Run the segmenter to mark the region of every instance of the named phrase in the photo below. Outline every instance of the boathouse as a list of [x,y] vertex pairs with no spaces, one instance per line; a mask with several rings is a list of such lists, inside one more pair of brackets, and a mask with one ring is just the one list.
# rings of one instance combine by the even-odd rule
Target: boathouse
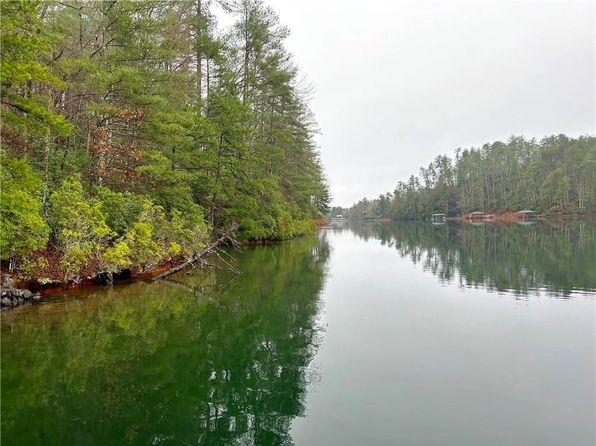
[[516,213],[517,218],[521,220],[534,220],[538,218],[538,214],[536,211],[530,210],[521,210]]
[[486,220],[491,218],[491,215],[487,214],[484,212],[479,211],[475,211],[470,213],[465,216],[466,219],[473,221],[477,221]]

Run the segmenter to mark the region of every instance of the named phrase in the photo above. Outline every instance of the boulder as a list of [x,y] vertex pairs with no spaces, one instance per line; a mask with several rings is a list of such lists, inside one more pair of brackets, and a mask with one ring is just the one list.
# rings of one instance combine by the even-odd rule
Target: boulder
[[29,290],[25,289],[18,289],[11,286],[7,287],[2,287],[0,294],[0,302],[2,307],[13,306],[17,306],[29,301],[40,294],[35,294]]

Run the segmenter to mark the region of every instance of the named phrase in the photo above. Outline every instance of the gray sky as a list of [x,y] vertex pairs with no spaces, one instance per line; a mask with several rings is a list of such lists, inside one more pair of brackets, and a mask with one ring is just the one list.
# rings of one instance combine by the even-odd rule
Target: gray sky
[[595,134],[595,25],[596,3],[469,1],[401,2],[389,0],[265,0],[279,13],[280,21],[292,30],[287,44],[302,72],[314,87],[312,106],[321,130],[318,141],[336,205],[348,206],[365,196],[371,198],[394,189],[397,181],[406,179],[439,154],[452,154],[457,147],[477,146],[496,140],[504,140],[513,134],[540,137],[558,132],[572,135]]
[[[596,1],[579,2],[474,0],[470,1],[326,0],[263,0],[278,13],[282,24],[288,26],[291,32],[286,44],[306,81],[313,87],[311,106],[321,130],[317,140],[333,196],[333,205],[347,207],[362,198],[374,198],[383,193],[393,191],[398,181],[405,181],[440,154],[452,156],[458,147],[476,147],[514,135],[542,138],[547,135],[562,133],[572,136],[596,133]],[[229,18],[219,22],[224,28],[233,21]]]

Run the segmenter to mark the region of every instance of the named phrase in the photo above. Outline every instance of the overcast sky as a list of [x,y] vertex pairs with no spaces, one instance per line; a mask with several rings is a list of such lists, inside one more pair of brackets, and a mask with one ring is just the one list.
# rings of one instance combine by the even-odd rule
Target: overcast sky
[[391,0],[266,0],[291,30],[287,45],[300,69],[314,87],[312,106],[321,130],[318,142],[336,206],[348,206],[365,196],[371,198],[394,189],[397,181],[406,179],[440,154],[452,154],[456,148],[475,146],[521,134],[538,137],[559,133],[574,135],[595,134],[595,27],[596,3],[471,1],[400,2]]

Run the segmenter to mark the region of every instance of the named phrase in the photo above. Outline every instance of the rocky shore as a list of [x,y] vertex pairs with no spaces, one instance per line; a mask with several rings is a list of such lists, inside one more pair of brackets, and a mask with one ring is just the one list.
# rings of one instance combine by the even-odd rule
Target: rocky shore
[[37,300],[41,298],[40,293],[33,293],[32,291],[25,289],[21,289],[15,288],[9,285],[2,285],[0,288],[0,305],[2,308],[11,307],[15,307],[29,302],[33,300]]

